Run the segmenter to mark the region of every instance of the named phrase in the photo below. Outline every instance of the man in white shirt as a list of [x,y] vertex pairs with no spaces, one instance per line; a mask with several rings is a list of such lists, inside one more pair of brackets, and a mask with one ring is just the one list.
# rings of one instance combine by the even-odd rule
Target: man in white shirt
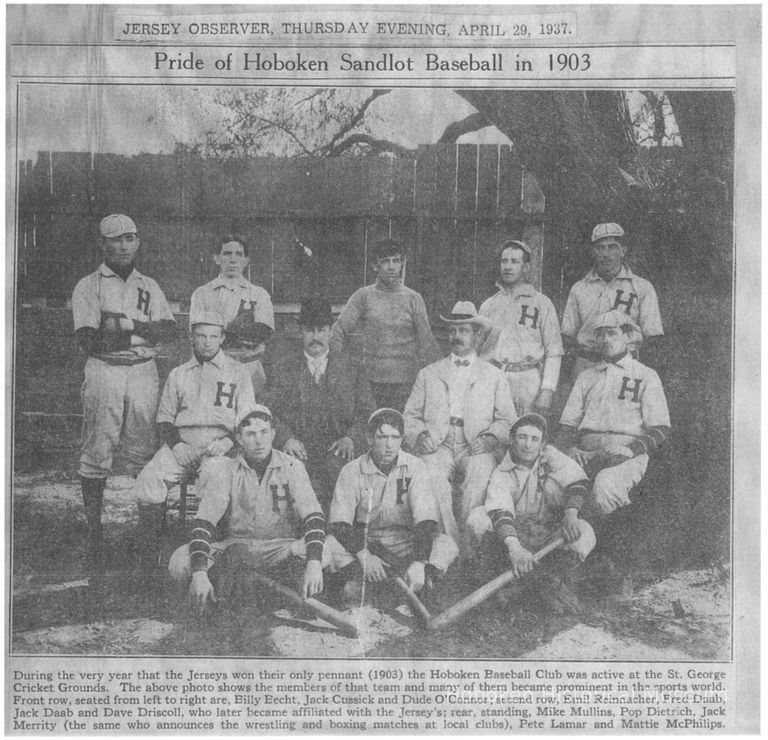
[[546,415],[549,411],[558,382],[563,349],[556,311],[550,299],[532,286],[527,278],[531,257],[530,247],[524,242],[510,239],[502,244],[499,251],[500,279],[497,283],[499,291],[480,305],[479,313],[489,318],[493,324],[492,330],[481,350],[481,356],[504,371],[508,381],[517,413],[526,414],[535,410]]
[[241,235],[227,235],[222,238],[219,251],[214,256],[214,261],[219,269],[219,274],[215,279],[193,291],[190,306],[190,315],[212,310],[222,315],[225,322],[225,338],[222,347],[227,356],[245,365],[251,375],[256,395],[264,388],[265,376],[261,360],[265,347],[264,343],[273,334],[275,326],[271,298],[265,289],[249,282],[244,273],[249,263],[249,247]]
[[481,503],[485,488],[495,465],[494,451],[507,440],[510,424],[516,419],[508,384],[502,371],[476,356],[476,347],[482,335],[480,331],[490,329],[489,319],[479,316],[473,302],[459,301],[448,316],[440,318],[449,326],[451,355],[420,370],[405,409],[405,436],[410,448],[421,457],[430,474],[446,532],[456,543],[463,541],[465,554],[469,554],[469,539],[461,537],[454,513],[452,486],[461,479],[461,495],[456,507],[462,529],[470,511]]

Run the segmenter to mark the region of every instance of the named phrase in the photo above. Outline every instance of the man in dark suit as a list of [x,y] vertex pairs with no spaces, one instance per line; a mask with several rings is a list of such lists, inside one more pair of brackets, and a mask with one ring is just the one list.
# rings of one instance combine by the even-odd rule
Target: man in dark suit
[[367,419],[375,408],[369,384],[363,372],[346,355],[328,350],[333,320],[329,302],[319,299],[303,300],[299,320],[303,348],[277,359],[268,369],[266,400],[275,417],[277,430],[276,447],[304,462],[320,504],[327,511],[341,467],[366,450],[365,429]]

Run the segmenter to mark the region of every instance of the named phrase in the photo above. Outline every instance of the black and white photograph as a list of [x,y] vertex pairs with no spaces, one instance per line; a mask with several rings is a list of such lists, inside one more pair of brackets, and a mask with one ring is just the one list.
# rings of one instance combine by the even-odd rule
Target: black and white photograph
[[[737,93],[734,78],[677,79],[675,73],[584,84],[484,84],[496,71],[526,64],[490,19],[474,49],[452,48],[456,85],[418,75],[421,57],[393,84],[410,37],[357,54],[349,37],[328,37],[341,71],[324,77],[311,48],[260,46],[262,37],[193,38],[241,67],[231,80],[209,77],[190,40],[138,39],[155,79],[136,69],[95,71],[98,43],[85,56],[85,73],[9,77],[8,202],[7,510],[8,646],[17,682],[56,681],[44,658],[69,656],[71,664],[98,668],[101,657],[205,658],[201,675],[215,682],[217,660],[243,657],[242,668],[291,666],[293,660],[335,659],[354,679],[373,660],[381,673],[428,659],[432,679],[465,677],[500,678],[525,679],[535,694],[538,679],[574,679],[555,688],[563,707],[599,681],[578,666],[590,663],[663,669],[668,693],[694,691],[690,724],[652,724],[623,708],[570,711],[565,724],[536,724],[522,708],[498,724],[445,723],[443,731],[718,728],[724,670],[734,662],[734,507],[754,504],[759,493],[734,488],[735,386],[740,250],[736,212]],[[61,59],[64,39],[82,40],[72,22],[109,29],[100,42],[122,53],[120,34],[172,34],[176,20],[215,17],[184,6],[147,15],[159,23],[141,26],[141,6],[19,6],[9,16],[9,41],[27,42],[26,27],[48,7],[62,46],[29,43],[29,52]],[[597,53],[556,39],[547,63],[571,76],[598,63]],[[406,25],[430,53],[425,35],[455,35],[435,10]],[[276,22],[243,5],[252,34],[272,34]],[[34,726],[15,710],[13,730],[77,731],[78,723]],[[302,31],[297,5],[282,32],[322,34],[313,21]],[[625,670],[611,691],[642,694]],[[358,12],[315,13],[354,26]],[[330,724],[321,730],[364,731],[371,726]],[[442,50],[424,56],[440,73]]]

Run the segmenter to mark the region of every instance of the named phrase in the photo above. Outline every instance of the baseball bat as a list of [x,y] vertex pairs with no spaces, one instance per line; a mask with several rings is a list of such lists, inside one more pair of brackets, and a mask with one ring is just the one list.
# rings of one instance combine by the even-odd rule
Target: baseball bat
[[421,621],[426,625],[431,620],[431,614],[415,593],[401,577],[391,572],[390,577],[399,590],[404,594],[410,606],[414,608]]
[[[517,578],[514,572],[510,570],[498,576],[461,600],[448,609],[442,612],[430,620],[427,624],[427,628],[431,630],[441,629],[465,614],[486,600],[493,594]],[[565,543],[565,537],[561,534],[534,554],[533,559],[537,563],[545,556]]]
[[281,595],[297,606],[307,606],[319,617],[339,628],[341,632],[351,637],[358,637],[359,633],[358,626],[345,617],[342,613],[323,603],[313,598],[303,598],[299,593],[268,577],[259,573],[254,573],[250,575],[254,582],[259,583]]

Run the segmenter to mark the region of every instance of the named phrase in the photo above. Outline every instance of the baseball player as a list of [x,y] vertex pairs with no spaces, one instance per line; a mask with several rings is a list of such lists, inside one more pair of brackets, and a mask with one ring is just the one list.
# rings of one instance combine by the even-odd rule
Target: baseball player
[[249,263],[249,248],[243,237],[238,235],[228,235],[223,237],[218,253],[213,256],[220,271],[218,277],[194,291],[191,298],[190,314],[198,314],[204,311],[213,311],[223,315],[226,326],[226,335],[223,348],[228,356],[246,365],[252,377],[255,395],[264,388],[266,380],[261,360],[264,350],[264,342],[273,334],[275,326],[272,302],[268,293],[264,288],[251,284],[243,274]]
[[650,282],[634,274],[625,263],[626,251],[624,244],[625,231],[617,223],[603,223],[595,226],[591,238],[591,250],[595,266],[584,278],[573,285],[568,297],[562,320],[561,330],[567,351],[576,355],[572,376],[574,381],[583,370],[597,365],[602,359],[595,333],[596,329],[595,320],[609,310],[622,310],[639,328],[629,342],[629,350],[635,353],[641,343],[664,334],[656,292]]
[[592,503],[599,514],[606,515],[630,503],[629,493],[645,474],[649,460],[670,435],[670,419],[665,395],[657,373],[633,358],[629,349],[637,327],[623,310],[612,310],[599,315],[593,322],[596,338],[602,359],[598,365],[583,372],[578,376],[560,419],[562,434],[559,445],[588,472],[593,480]]
[[140,563],[143,570],[149,570],[157,566],[161,528],[164,521],[167,493],[173,485],[200,475],[198,490],[204,489],[213,464],[232,449],[237,422],[255,405],[252,383],[247,368],[224,354],[220,347],[224,338],[224,319],[214,311],[191,315],[190,335],[193,351],[192,359],[171,371],[165,384],[157,413],[157,428],[163,444],[138,477],[134,486],[134,493],[138,506]]
[[83,437],[79,467],[84,505],[88,527],[88,559],[91,566],[100,564],[102,552],[101,511],[106,480],[112,470],[115,452],[121,447],[130,473],[138,474],[156,450],[154,422],[158,404],[159,382],[155,360],[158,345],[173,340],[176,329],[174,318],[158,283],[134,269],[134,259],[141,242],[135,224],[126,214],[111,214],[99,222],[104,261],[97,270],[79,281],[73,293],[72,300],[75,335],[80,346],[86,354],[85,379],[81,393],[83,404]]
[[373,413],[368,421],[367,438],[371,450],[346,465],[339,475],[330,509],[330,530],[345,551],[342,556],[334,559],[342,581],[353,575],[349,566],[356,563],[368,582],[381,582],[387,578],[387,567],[405,569],[404,581],[417,593],[428,584],[432,586],[456,558],[458,552],[456,543],[439,529],[440,515],[425,466],[418,458],[401,450],[404,431],[404,418],[396,409],[382,408]]
[[[329,565],[334,554],[340,554],[340,547],[329,537],[325,546],[325,520],[302,462],[271,447],[275,433],[271,411],[266,406],[257,405],[240,422],[236,436],[242,451],[233,459],[226,459],[216,466],[216,472],[203,491],[190,542],[174,552],[169,563],[169,571],[175,581],[189,585],[190,602],[202,612],[217,598],[207,571],[229,547],[247,552],[246,565],[258,570],[273,571],[283,568],[291,558],[298,558],[305,563],[300,592],[306,597],[318,595],[323,589],[323,567]],[[214,542],[214,530],[226,515],[226,538]]]
[[[507,439],[510,425],[516,417],[507,381],[503,373],[489,363],[477,357],[475,347],[490,323],[486,317],[480,316],[472,302],[460,301],[455,304],[450,315],[440,317],[448,325],[451,355],[420,370],[405,409],[405,437],[412,450],[421,457],[429,472],[447,532],[457,543],[461,538],[453,511],[453,483],[461,480],[461,498],[456,508],[460,511],[460,523],[463,527],[470,511],[479,504],[496,463],[494,453],[498,445]],[[464,539],[460,544],[467,550],[469,545]]]
[[363,365],[372,390],[376,407],[404,408],[419,368],[440,358],[441,352],[432,334],[423,298],[420,294],[402,284],[402,277],[408,255],[403,245],[393,239],[386,239],[373,245],[371,252],[376,280],[373,284],[359,289],[350,297],[332,329],[331,350],[340,352],[351,333],[361,330],[363,343]]
[[491,320],[493,327],[479,355],[504,371],[508,381],[517,413],[526,414],[536,410],[544,414],[549,411],[558,382],[563,349],[556,311],[550,299],[538,291],[529,283],[527,274],[531,258],[531,248],[525,242],[509,239],[502,244],[499,251],[500,270],[499,291],[480,305],[479,313]]
[[558,601],[567,605],[573,600],[567,592],[575,569],[595,547],[595,534],[590,524],[578,515],[587,498],[588,482],[586,474],[577,462],[546,442],[547,423],[543,416],[533,413],[520,417],[510,428],[510,448],[491,476],[483,504],[471,512],[467,524],[476,544],[480,569],[489,573],[485,579],[511,567],[518,577],[532,572],[534,567],[533,554],[562,531],[566,541],[561,553],[547,558],[556,561],[560,579],[556,585],[549,584],[541,591],[554,599],[555,608],[559,610]]

